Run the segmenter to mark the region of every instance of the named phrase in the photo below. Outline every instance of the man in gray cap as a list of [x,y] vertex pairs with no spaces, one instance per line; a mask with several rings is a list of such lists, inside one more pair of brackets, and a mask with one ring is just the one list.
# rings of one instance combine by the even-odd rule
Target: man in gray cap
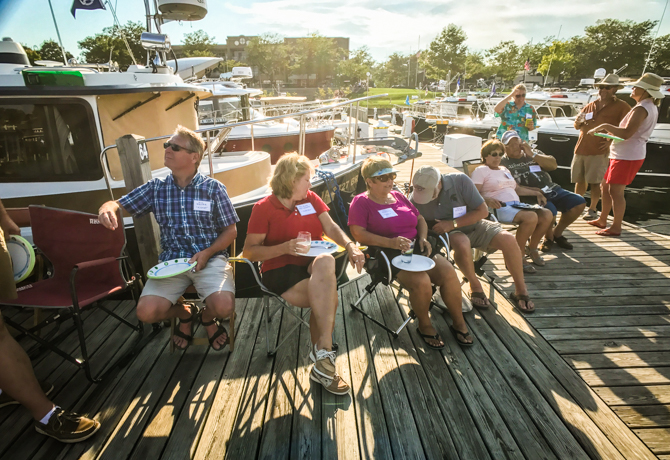
[[519,309],[524,312],[532,312],[536,308],[528,296],[523,273],[523,261],[515,237],[510,233],[503,230],[499,224],[484,219],[489,215],[487,205],[470,178],[461,173],[441,174],[439,170],[432,166],[421,166],[413,176],[413,191],[409,198],[425,219],[432,230],[439,234],[448,233],[456,264],[470,282],[472,306],[479,308],[488,308],[490,303],[476,274],[472,257],[472,247],[488,252],[501,250],[515,285],[514,301]]
[[631,109],[626,102],[615,97],[617,90],[624,87],[619,82],[619,75],[610,74],[594,85],[598,88],[598,99],[584,106],[574,123],[574,127],[580,131],[571,166],[571,182],[575,184],[575,193],[584,196],[588,184],[590,185],[591,197],[590,205],[583,218],[590,221],[598,217],[596,207],[601,196],[600,184],[603,179],[609,163],[609,155],[611,140],[600,137],[586,135],[589,130],[603,123],[607,123],[617,126]]
[[533,152],[528,144],[522,141],[516,131],[506,131],[503,135],[501,140],[505,146],[505,153],[500,164],[510,170],[516,182],[521,186],[541,191],[547,200],[545,207],[551,211],[555,218],[560,209],[561,217],[556,227],[550,226],[546,234],[540,250],[544,252],[550,251],[554,244],[564,249],[572,249],[573,245],[563,235],[563,231],[580,216],[585,207],[585,199],[581,196],[563,189],[559,185],[554,183],[547,171],[551,171],[557,169],[557,163],[554,157],[537,152]]

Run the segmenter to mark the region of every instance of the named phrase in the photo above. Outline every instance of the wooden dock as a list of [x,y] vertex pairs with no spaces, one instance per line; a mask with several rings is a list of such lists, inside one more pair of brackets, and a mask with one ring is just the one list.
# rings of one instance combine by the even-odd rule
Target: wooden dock
[[[340,345],[336,367],[352,388],[351,397],[335,397],[309,380],[309,333],[305,328],[273,358],[267,356],[260,300],[238,298],[235,351],[213,352],[203,346],[173,353],[169,351],[169,329],[163,329],[134,359],[99,385],[90,384],[79,371],[52,353],[33,360],[37,377],[50,380],[57,387],[51,397],[59,405],[93,416],[103,424],[100,432],[83,444],[65,445],[35,433],[28,412],[16,406],[0,409],[0,459],[190,459],[226,458],[329,459],[407,458],[450,459],[670,459],[670,279],[670,239],[630,227],[619,240],[596,237],[590,227],[579,221],[565,233],[576,249],[546,254],[547,265],[526,278],[538,311],[525,317],[515,310],[503,295],[509,288],[509,276],[497,255],[491,255],[486,271],[496,276],[495,285],[484,285],[496,308],[464,315],[477,345],[463,350],[448,331],[449,318],[434,311],[432,320],[447,344],[442,352],[425,348],[413,322],[396,340],[350,308],[369,278],[365,276],[342,285],[334,338]],[[129,343],[128,332],[95,310],[85,323],[94,362],[107,363]],[[365,310],[388,325],[396,326],[408,315],[406,302],[398,309],[392,298],[394,292],[382,285],[364,304]],[[289,314],[274,313],[268,340],[279,341],[297,321]],[[439,153],[421,145],[425,156],[418,161],[447,169],[439,160]],[[124,317],[135,318],[129,301],[111,303]],[[31,322],[30,312],[7,311],[16,320]],[[408,180],[410,164],[403,165],[399,180]],[[74,350],[76,338],[70,337],[61,345]]]

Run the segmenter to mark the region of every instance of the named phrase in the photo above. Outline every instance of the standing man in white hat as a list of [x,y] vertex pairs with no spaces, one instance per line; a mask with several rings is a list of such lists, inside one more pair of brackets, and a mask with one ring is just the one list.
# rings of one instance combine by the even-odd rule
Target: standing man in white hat
[[619,82],[618,75],[610,74],[594,85],[598,88],[598,99],[586,105],[575,120],[574,127],[580,131],[571,166],[571,182],[575,183],[575,193],[584,197],[588,183],[590,185],[591,197],[590,205],[584,216],[584,220],[593,220],[598,217],[596,208],[601,196],[600,184],[603,179],[609,163],[609,152],[611,140],[587,135],[588,130],[605,123],[617,126],[631,109],[626,102],[615,97],[617,90],[624,87]]
[[[625,117],[618,126],[606,123],[591,129],[588,134],[593,135],[599,132],[605,132],[623,139],[619,142],[614,142],[610,145],[609,165],[603,182],[602,211],[599,219],[587,222],[601,229],[596,231],[596,235],[616,237],[621,235],[623,218],[625,213],[626,203],[624,195],[625,187],[632,182],[643,163],[646,156],[646,144],[658,120],[658,105],[665,95],[659,90],[664,81],[660,76],[652,73],[645,73],[638,81],[634,82],[631,97],[638,103]],[[614,214],[613,224],[607,229],[607,219],[611,209]]]

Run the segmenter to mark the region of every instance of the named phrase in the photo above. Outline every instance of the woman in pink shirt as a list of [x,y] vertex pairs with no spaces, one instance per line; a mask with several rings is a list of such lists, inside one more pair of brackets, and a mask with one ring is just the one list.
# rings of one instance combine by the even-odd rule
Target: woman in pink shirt
[[[473,171],[472,176],[473,181],[489,207],[493,209],[498,220],[503,223],[515,223],[519,225],[515,235],[522,255],[526,253],[526,243],[528,243],[528,255],[536,266],[544,266],[545,262],[538,252],[538,245],[542,237],[547,231],[552,221],[552,212],[545,208],[523,204],[519,200],[519,195],[530,196],[536,196],[540,204],[544,205],[547,201],[539,189],[519,186],[509,170],[499,164],[505,151],[504,146],[500,140],[488,140],[481,149],[481,157],[484,164]],[[524,273],[535,273],[535,268],[528,263],[524,263]]]
[[[390,162],[378,156],[367,158],[362,166],[361,173],[366,182],[367,192],[357,195],[352,201],[349,212],[349,224],[352,235],[360,244],[382,248],[390,260],[401,252],[408,251],[415,240],[414,252],[428,256],[432,255],[432,248],[427,239],[428,228],[425,220],[414,206],[403,194],[392,189],[397,175]],[[411,306],[419,322],[418,332],[429,348],[440,349],[444,347],[444,342],[432,324],[429,314],[433,283],[440,287],[440,293],[449,311],[454,325],[449,327],[461,346],[471,346],[473,341],[462,313],[460,284],[454,268],[444,257],[434,256],[435,266],[430,270],[423,272],[412,272],[391,267],[398,280],[409,292]]]
[[[638,103],[623,119],[618,127],[607,123],[598,126],[588,132],[591,136],[603,131],[623,139],[622,141],[613,141],[610,146],[610,162],[601,186],[602,190],[602,211],[599,218],[588,223],[601,229],[595,233],[602,236],[620,236],[626,207],[626,203],[624,195],[625,187],[632,182],[643,163],[646,156],[646,144],[657,122],[658,116],[658,109],[655,103],[665,98],[660,88],[664,80],[656,74],[646,73],[634,83],[631,97]],[[607,229],[607,217],[613,209],[613,221],[611,226]]]

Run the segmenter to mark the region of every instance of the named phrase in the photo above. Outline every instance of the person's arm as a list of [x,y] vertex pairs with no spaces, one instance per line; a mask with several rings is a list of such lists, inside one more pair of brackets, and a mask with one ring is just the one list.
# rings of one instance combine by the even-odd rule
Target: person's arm
[[266,234],[247,233],[243,250],[243,257],[248,259],[254,262],[259,261],[263,261],[275,258],[284,255],[294,255],[297,253],[298,245],[297,247],[298,238],[292,239],[280,244],[271,246],[265,246],[264,242]]
[[189,263],[198,262],[195,268],[195,271],[199,271],[205,268],[210,258],[216,253],[224,250],[229,247],[237,236],[237,231],[236,224],[231,224],[223,229],[223,230],[210,247],[193,255],[189,261]]
[[484,199],[487,206],[488,207],[495,209],[499,209],[501,207],[501,203],[497,199],[490,197],[487,196],[481,193],[482,192],[483,184],[478,184],[474,183],[477,189],[480,193]]
[[552,156],[541,153],[533,152],[529,145],[524,142],[521,145],[522,150],[527,158],[532,159],[545,171],[552,171],[557,169],[557,163],[556,159]]
[[404,237],[400,236],[393,238],[388,238],[369,232],[366,228],[356,225],[350,225],[350,230],[356,241],[364,245],[371,246],[375,246],[396,249],[403,251],[409,248],[411,241]]
[[365,260],[363,254],[353,241],[351,241],[342,229],[335,223],[327,212],[324,212],[319,215],[319,219],[322,225],[323,230],[326,235],[338,244],[347,250],[350,263],[357,269],[358,273],[361,273]]
[[427,239],[428,230],[428,226],[423,216],[418,215],[417,226],[417,241],[419,244],[421,252],[424,256],[429,256],[433,249]]
[[498,102],[494,108],[494,111],[499,114],[501,114],[504,110],[505,105],[517,94],[518,90],[514,90],[504,98],[500,101]]
[[520,196],[536,196],[540,205],[544,206],[546,203],[546,199],[543,194],[540,190],[536,188],[526,187],[517,184],[515,191]]
[[[589,108],[590,104],[589,104],[582,109],[575,119],[574,126],[574,128],[580,130],[584,130],[588,128],[588,124],[589,124],[585,117],[587,112],[585,111],[590,109]],[[592,121],[594,119],[592,119],[588,121]]]
[[0,226],[5,234],[10,235],[20,235],[20,229],[18,226],[11,218],[4,207],[0,199]]
[[592,135],[598,132],[603,132],[605,131],[612,135],[619,137],[625,140],[633,136],[638,130],[643,121],[648,117],[647,110],[642,107],[637,107],[633,109],[633,113],[626,127],[619,127],[606,123],[600,125],[588,131],[588,134]]
[[118,201],[107,201],[99,208],[99,212],[98,219],[103,226],[111,230],[115,230],[118,226],[117,212],[119,208],[124,209]]

